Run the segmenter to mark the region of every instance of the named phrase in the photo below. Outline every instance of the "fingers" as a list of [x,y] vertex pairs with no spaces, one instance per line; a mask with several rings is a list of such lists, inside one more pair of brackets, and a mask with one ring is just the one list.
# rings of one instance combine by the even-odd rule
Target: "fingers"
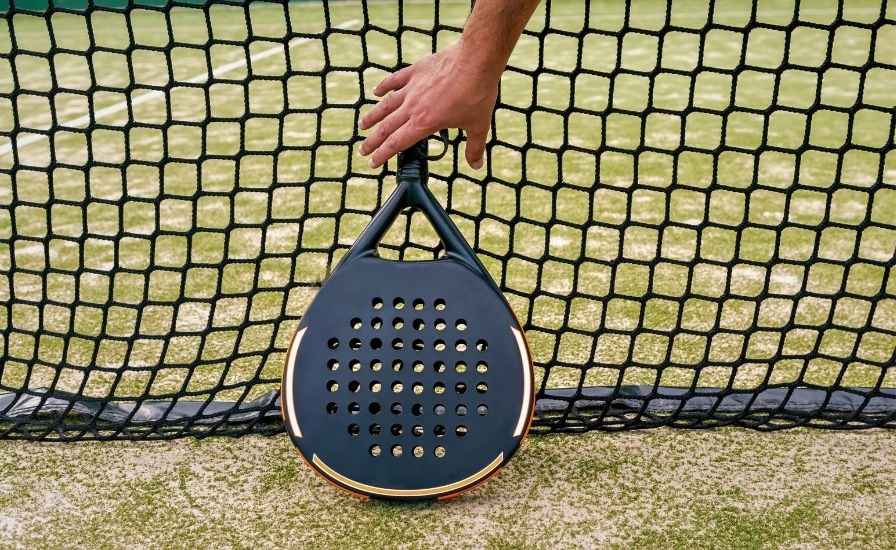
[[370,166],[373,168],[379,167],[399,152],[408,148],[425,137],[427,137],[431,132],[413,121],[409,120],[403,124],[400,128],[393,132],[373,153],[371,157]]
[[413,65],[411,65],[391,74],[383,80],[380,84],[375,87],[374,92],[376,96],[381,97],[390,91],[404,87],[409,80],[412,74]]
[[405,110],[397,110],[388,115],[383,121],[378,124],[374,130],[364,141],[359,148],[362,155],[367,155],[379,148],[391,135],[408,121],[409,116]]
[[361,119],[361,129],[365,130],[377,124],[391,113],[400,107],[404,100],[405,94],[400,90],[392,93],[381,101],[368,113]]
[[483,165],[483,159],[485,148],[485,144],[487,136],[487,129],[482,130],[468,130],[465,151],[465,156],[468,164],[474,169],[479,170]]

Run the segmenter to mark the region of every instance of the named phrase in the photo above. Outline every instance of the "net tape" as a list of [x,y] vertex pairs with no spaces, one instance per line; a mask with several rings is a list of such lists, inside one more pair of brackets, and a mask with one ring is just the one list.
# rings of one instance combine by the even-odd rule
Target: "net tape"
[[[834,428],[893,426],[896,413],[896,259],[896,126],[896,7],[878,2],[565,2],[544,0],[518,44],[502,82],[483,173],[472,172],[463,163],[463,139],[453,133],[446,157],[431,166],[431,186],[499,284],[527,331],[539,379],[535,432],[734,425],[768,429],[805,425]],[[357,118],[375,102],[371,90],[387,73],[455,42],[471,6],[463,2],[302,2],[113,4],[65,2],[50,7],[26,0],[3,13],[0,37],[0,437],[32,439],[155,438],[281,432],[276,391],[289,339],[318,286],[394,187],[394,169],[370,170],[358,153]],[[419,215],[407,213],[380,249],[385,257],[413,260],[438,256],[439,246]]]

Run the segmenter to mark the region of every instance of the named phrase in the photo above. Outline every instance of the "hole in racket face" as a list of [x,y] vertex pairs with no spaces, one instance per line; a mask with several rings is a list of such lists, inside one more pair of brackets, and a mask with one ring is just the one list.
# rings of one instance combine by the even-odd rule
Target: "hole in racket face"
[[[346,379],[333,376],[327,380],[325,388],[335,399],[326,403],[326,411],[330,418],[344,419],[343,432],[348,439],[359,440],[359,449],[378,459],[423,458],[428,455],[443,459],[446,455],[452,442],[467,437],[473,428],[459,420],[469,416],[487,416],[489,408],[482,400],[489,388],[483,377],[488,373],[488,362],[482,357],[489,345],[487,338],[475,338],[475,324],[463,317],[451,318],[449,302],[442,297],[429,301],[423,298],[399,296],[387,297],[378,296],[371,299],[369,310],[346,320],[348,332],[345,336],[335,335],[326,342],[334,356],[326,364],[331,373],[345,373]],[[357,418],[363,410],[372,417],[381,417],[384,412],[394,420],[384,426],[379,422],[359,423]],[[432,437],[445,443],[437,445],[406,445],[406,436],[418,438]],[[446,360],[422,361],[411,354],[430,348]],[[364,340],[363,333],[367,326],[377,336]],[[358,357],[372,352],[376,357],[362,360]],[[385,403],[378,400],[379,395],[394,399]],[[418,418],[405,426],[402,419]],[[438,401],[427,408],[424,402]],[[474,336],[471,344],[468,335]]]

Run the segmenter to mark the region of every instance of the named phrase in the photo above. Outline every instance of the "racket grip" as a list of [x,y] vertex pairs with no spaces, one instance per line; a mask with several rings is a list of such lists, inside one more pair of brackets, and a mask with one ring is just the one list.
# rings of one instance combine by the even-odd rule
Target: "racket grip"
[[425,138],[398,155],[398,171],[397,178],[399,183],[405,183],[409,185],[416,183],[423,184],[428,177],[428,138]]
[[[421,210],[429,220],[442,242],[448,255],[452,256],[464,262],[474,271],[488,277],[487,272],[448,215],[425,185],[428,178],[428,160],[438,160],[428,158],[428,138],[422,140],[398,155],[398,164],[397,179],[399,186],[382,207],[340,263],[344,263],[361,256],[374,255],[379,241],[403,209],[409,207]],[[441,132],[440,136],[445,144],[445,152],[448,146],[447,132]]]

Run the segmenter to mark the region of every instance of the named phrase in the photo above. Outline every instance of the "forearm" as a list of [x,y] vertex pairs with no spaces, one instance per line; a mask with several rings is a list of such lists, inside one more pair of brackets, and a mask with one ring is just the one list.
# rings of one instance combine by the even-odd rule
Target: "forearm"
[[498,78],[505,68],[513,49],[530,17],[540,0],[476,0],[473,10],[465,25],[460,44],[463,53],[462,58],[471,70],[481,72],[487,77]]

